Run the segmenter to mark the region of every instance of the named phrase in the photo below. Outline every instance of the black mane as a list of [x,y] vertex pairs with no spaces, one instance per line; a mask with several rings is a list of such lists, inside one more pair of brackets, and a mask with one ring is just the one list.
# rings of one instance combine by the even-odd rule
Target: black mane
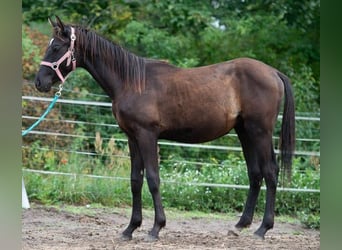
[[129,52],[120,46],[110,41],[99,35],[93,31],[80,26],[76,26],[75,29],[77,40],[75,49],[79,51],[83,51],[84,57],[90,58],[90,60],[94,60],[95,56],[98,56],[118,75],[125,85],[125,87],[133,87],[137,91],[141,92],[145,86],[145,59],[141,57],[135,55]]

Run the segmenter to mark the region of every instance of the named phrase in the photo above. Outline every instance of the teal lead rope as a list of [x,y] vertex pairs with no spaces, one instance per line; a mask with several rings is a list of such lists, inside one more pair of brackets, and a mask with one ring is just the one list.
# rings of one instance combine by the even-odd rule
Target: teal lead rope
[[55,103],[56,103],[58,99],[61,95],[61,92],[63,88],[62,84],[60,84],[59,87],[59,91],[56,93],[54,98],[50,104],[47,109],[41,117],[33,124],[27,129],[23,131],[22,132],[22,136],[24,136],[28,134],[34,128],[43,120],[53,107]]
[[[53,107],[56,102],[61,95],[61,92],[63,88],[63,86],[61,83],[59,86],[59,91],[56,93],[54,98],[50,104],[47,109],[41,117],[30,127],[26,130],[22,131],[22,136],[24,136],[26,135],[43,120]],[[22,207],[27,209],[31,207],[30,206],[26,190],[23,178],[22,179]]]

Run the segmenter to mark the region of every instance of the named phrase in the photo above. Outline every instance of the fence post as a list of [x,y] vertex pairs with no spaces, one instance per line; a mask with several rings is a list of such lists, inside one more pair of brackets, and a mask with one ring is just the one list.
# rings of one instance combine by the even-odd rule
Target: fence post
[[30,209],[30,206],[26,190],[23,178],[22,179],[22,208],[28,209],[29,207]]

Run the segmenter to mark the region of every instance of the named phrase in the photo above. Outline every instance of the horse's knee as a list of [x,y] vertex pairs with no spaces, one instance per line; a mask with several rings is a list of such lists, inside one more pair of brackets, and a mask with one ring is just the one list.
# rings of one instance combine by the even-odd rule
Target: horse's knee
[[142,189],[143,181],[143,180],[138,179],[140,180],[131,179],[131,190],[133,194],[138,193],[140,193]]

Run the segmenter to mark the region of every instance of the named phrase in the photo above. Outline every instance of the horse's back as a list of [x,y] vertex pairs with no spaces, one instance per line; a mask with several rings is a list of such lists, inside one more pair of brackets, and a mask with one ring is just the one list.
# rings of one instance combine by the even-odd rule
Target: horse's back
[[[271,119],[272,127],[278,110],[283,90],[275,69],[257,60],[245,58],[241,58],[211,65],[196,68],[184,69],[175,67],[164,62],[152,62],[147,66],[148,72],[147,86],[145,94],[137,98],[135,105],[134,112],[139,115],[144,124],[152,124],[162,138],[186,142],[198,142],[209,141],[228,133],[236,124],[239,116],[245,119],[262,119]],[[261,123],[269,123],[267,120]]]
[[229,61],[201,67],[181,70],[176,73],[178,77],[176,85],[178,89],[178,93],[183,91],[195,104],[199,101],[204,106],[206,103],[217,104],[231,116],[236,116],[241,113],[252,113],[265,116],[267,113],[275,116],[279,107],[282,98],[284,94],[284,87],[278,71],[272,67],[260,61],[249,58],[238,58]]

